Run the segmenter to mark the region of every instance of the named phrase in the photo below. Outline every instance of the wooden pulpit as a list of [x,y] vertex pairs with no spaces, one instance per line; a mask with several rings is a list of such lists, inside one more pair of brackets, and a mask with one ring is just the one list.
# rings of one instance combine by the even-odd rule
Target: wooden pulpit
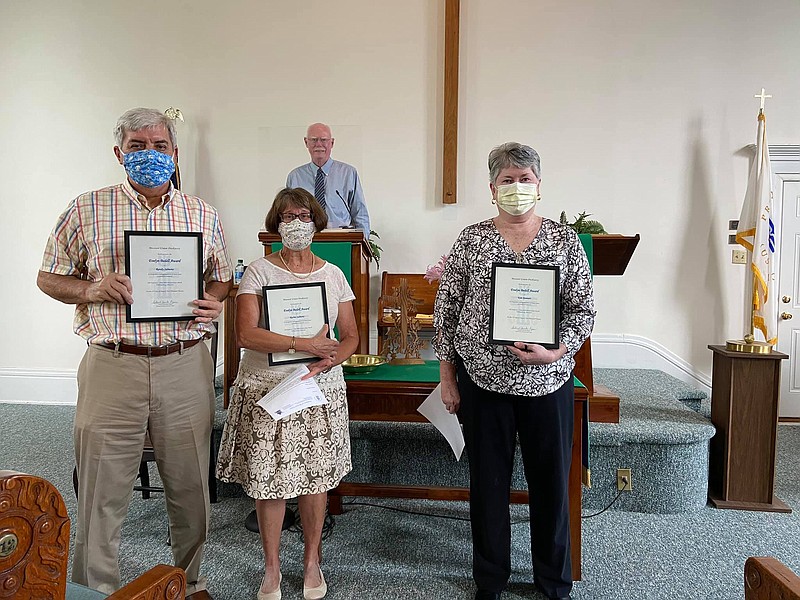
[[[369,287],[371,249],[361,230],[331,229],[316,233],[312,243],[312,251],[323,259],[328,260],[341,268],[350,283],[355,296],[354,309],[359,335],[359,346],[356,353],[369,354],[369,310],[370,306]],[[234,329],[236,308],[235,302],[238,286],[233,286],[224,306],[224,405],[228,405],[229,391],[237,375],[240,359],[240,348],[236,342]],[[272,245],[282,243],[279,235],[261,231],[258,235],[258,240],[264,247],[265,256],[273,251]]]
[[[619,398],[610,390],[604,386],[593,384],[591,338],[588,338],[575,356],[575,375],[586,387],[589,391],[589,421],[596,422],[619,423]],[[592,235],[592,256],[590,262],[594,276],[604,275],[622,275],[626,268],[640,239],[639,233],[634,236],[626,236],[614,234]]]

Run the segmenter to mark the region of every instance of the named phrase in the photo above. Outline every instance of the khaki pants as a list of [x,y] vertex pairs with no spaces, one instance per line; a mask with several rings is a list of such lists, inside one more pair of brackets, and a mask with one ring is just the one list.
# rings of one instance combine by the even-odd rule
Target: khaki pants
[[92,345],[87,350],[78,370],[78,398],[74,430],[74,438],[78,475],[78,509],[72,581],[109,594],[120,587],[118,558],[121,527],[127,512],[140,462],[145,435],[148,430],[165,492],[174,563],[186,571],[187,595],[205,589],[205,580],[198,575],[208,528],[210,511],[208,485],[210,435],[213,421],[214,396],[211,357],[205,344],[200,343],[183,352],[155,358],[121,353]]

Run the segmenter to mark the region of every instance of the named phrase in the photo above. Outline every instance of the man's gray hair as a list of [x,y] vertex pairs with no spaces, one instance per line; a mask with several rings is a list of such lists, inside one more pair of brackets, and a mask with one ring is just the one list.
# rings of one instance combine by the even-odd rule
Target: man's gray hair
[[541,175],[540,158],[538,154],[533,148],[516,142],[507,142],[492,149],[488,158],[488,163],[490,182],[494,183],[500,172],[504,169],[509,167],[522,168],[531,168],[533,173],[537,180],[541,180]]
[[114,132],[116,142],[117,146],[121,147],[123,142],[125,132],[132,132],[163,125],[167,128],[173,147],[177,146],[177,135],[174,121],[159,110],[141,107],[128,110],[118,119]]

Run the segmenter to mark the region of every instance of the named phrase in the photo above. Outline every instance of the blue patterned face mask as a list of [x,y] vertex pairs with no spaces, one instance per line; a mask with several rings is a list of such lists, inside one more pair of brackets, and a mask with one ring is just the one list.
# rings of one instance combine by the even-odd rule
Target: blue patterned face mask
[[128,175],[132,181],[144,187],[151,188],[157,188],[168,182],[175,170],[175,166],[172,156],[154,150],[148,149],[123,154],[123,165]]

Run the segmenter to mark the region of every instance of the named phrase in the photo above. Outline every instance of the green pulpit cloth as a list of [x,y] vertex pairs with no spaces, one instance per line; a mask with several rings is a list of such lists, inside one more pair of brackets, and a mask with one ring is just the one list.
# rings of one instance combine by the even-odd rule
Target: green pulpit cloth
[[[582,477],[583,484],[587,487],[591,487],[590,470],[589,447],[588,425],[589,419],[589,402],[587,401],[585,408],[585,416],[583,428],[582,461],[583,470]],[[593,243],[591,234],[579,234],[578,236],[582,244],[587,257],[591,273],[593,274]]]
[[[343,272],[349,284],[352,285],[351,250],[352,244],[348,242],[312,242],[310,248],[313,253],[324,260],[338,266]],[[283,245],[279,241],[271,244],[272,253],[280,250]]]
[[593,272],[593,243],[591,234],[578,234],[579,239],[582,244],[587,257],[590,268],[590,272],[594,273]]
[[[310,248],[313,254],[324,260],[333,264],[340,268],[343,272],[349,285],[352,287],[351,243],[347,242],[312,242]],[[271,244],[272,252],[277,252],[284,246],[279,241]],[[339,339],[338,329],[334,327],[334,335]]]

